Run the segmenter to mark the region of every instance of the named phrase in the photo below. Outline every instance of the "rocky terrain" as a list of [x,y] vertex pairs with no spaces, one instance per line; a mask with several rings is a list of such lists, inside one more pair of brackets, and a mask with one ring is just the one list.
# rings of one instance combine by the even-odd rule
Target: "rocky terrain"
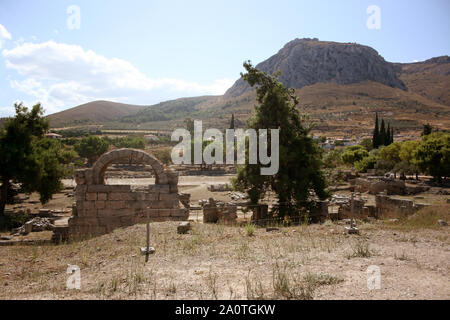
[[[257,68],[270,74],[281,71],[280,79],[286,87],[299,88],[323,82],[335,82],[343,85],[368,81],[375,81],[394,88],[407,89],[405,85],[396,75],[400,67],[386,61],[372,48],[354,43],[343,43],[319,41],[315,39],[295,39],[287,44],[275,55],[257,65]],[[240,78],[226,93],[225,96],[237,96],[241,95],[250,89],[249,85]]]

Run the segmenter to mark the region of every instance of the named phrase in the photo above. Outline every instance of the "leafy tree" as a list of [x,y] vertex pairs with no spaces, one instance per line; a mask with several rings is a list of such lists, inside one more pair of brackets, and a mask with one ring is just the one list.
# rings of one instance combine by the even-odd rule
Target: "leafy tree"
[[65,176],[71,171],[67,165],[75,155],[73,152],[65,152],[62,147],[59,141],[44,138],[44,133],[48,130],[49,126],[48,120],[43,117],[43,110],[39,104],[34,105],[30,110],[21,104],[15,104],[16,113],[15,117],[8,119],[0,132],[0,177],[2,185],[0,199],[0,224],[3,224],[4,218],[4,210],[12,183],[19,183],[23,192],[39,192],[42,204],[51,199],[52,195],[61,189],[61,178]]
[[368,155],[370,156],[365,157],[359,161],[355,162],[355,168],[360,172],[367,172],[368,169],[374,169],[376,164],[378,160],[378,158],[376,155],[372,154]]
[[[303,211],[315,204],[310,195],[311,190],[321,199],[325,199],[330,195],[325,191],[326,183],[322,169],[321,150],[309,135],[312,127],[306,124],[306,117],[301,115],[296,107],[299,102],[292,89],[287,89],[275,76],[264,73],[252,66],[250,62],[245,62],[244,66],[248,73],[240,74],[252,87],[256,85],[257,103],[253,117],[248,122],[248,127],[255,129],[280,129],[279,144],[279,171],[273,175],[260,175],[261,164],[248,164],[238,169],[238,174],[234,182],[235,187],[242,190],[246,190],[252,202],[257,203],[264,195],[266,191],[271,190],[276,193],[279,201],[279,206],[276,210],[280,216],[297,216]],[[268,130],[268,149],[270,149],[270,130]]]
[[104,139],[94,136],[89,136],[81,139],[74,147],[76,152],[82,157],[87,158],[88,162],[88,165],[92,165],[98,158],[101,155],[107,151],[110,145],[108,141]]
[[363,140],[360,144],[362,146],[369,152],[373,149],[373,144],[371,139],[369,138],[367,138]]
[[400,153],[399,151],[399,157],[401,161],[399,165],[398,172],[406,174],[415,174],[418,180],[418,175],[420,171],[419,167],[417,166],[417,162],[415,156],[418,146],[419,148],[420,142],[418,141],[405,141],[401,143]]
[[400,157],[401,143],[394,143],[390,145],[385,147],[380,150],[380,157],[385,160],[389,160],[394,162],[397,163],[401,161]]
[[111,143],[118,148],[130,148],[141,149],[145,149],[145,141],[143,137],[137,137],[128,136],[117,139]]
[[446,132],[435,132],[428,135],[423,136],[422,140],[415,153],[416,162],[419,168],[425,173],[432,175],[435,180],[442,183],[442,178],[450,177],[450,133]]
[[342,160],[341,156],[342,152],[342,149],[336,149],[330,151],[324,155],[323,160],[324,166],[327,168],[335,168],[342,164]]
[[369,156],[369,154],[365,148],[363,146],[359,145],[355,145],[353,146],[347,147],[343,153],[342,154],[342,161],[346,164],[352,165],[356,162],[360,161],[364,158]]

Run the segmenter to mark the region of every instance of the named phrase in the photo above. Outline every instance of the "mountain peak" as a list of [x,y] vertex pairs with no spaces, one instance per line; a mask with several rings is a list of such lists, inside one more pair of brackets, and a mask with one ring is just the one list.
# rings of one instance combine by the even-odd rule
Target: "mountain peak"
[[[342,85],[356,83],[364,81],[375,81],[396,88],[406,90],[404,83],[397,77],[398,67],[391,63],[387,62],[373,48],[354,43],[342,43],[326,41],[320,41],[316,38],[305,38],[291,40],[276,54],[256,66],[259,69],[270,74],[281,71],[280,81],[288,87],[299,88],[321,82],[335,82]],[[226,93],[226,96],[239,96],[251,88],[240,78]]]

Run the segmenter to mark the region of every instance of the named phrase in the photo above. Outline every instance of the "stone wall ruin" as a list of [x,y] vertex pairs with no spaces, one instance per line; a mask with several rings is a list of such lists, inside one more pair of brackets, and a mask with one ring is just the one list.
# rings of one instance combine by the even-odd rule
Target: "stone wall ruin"
[[[102,155],[97,161],[92,168],[77,170],[75,176],[77,185],[75,189],[75,203],[73,207],[73,214],[68,223],[68,239],[78,239],[105,234],[110,232],[117,228],[129,226],[146,221],[147,207],[149,207],[149,213],[151,221],[161,221],[172,220],[179,221],[188,219],[189,210],[180,203],[180,196],[178,192],[178,174],[174,171],[166,168],[154,157],[141,150],[131,149],[116,149]],[[105,172],[109,165],[116,162],[135,164],[146,164],[151,166],[155,173],[155,185],[150,185],[144,189],[132,189],[130,185],[105,185]]]

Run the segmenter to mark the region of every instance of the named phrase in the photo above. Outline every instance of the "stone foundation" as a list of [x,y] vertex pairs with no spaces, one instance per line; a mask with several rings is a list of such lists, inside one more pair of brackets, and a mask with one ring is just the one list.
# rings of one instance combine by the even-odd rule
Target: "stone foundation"
[[237,206],[233,204],[225,203],[216,201],[211,197],[208,202],[204,204],[203,209],[203,219],[204,223],[216,223],[218,222],[228,224],[232,224],[236,222],[237,216]]

